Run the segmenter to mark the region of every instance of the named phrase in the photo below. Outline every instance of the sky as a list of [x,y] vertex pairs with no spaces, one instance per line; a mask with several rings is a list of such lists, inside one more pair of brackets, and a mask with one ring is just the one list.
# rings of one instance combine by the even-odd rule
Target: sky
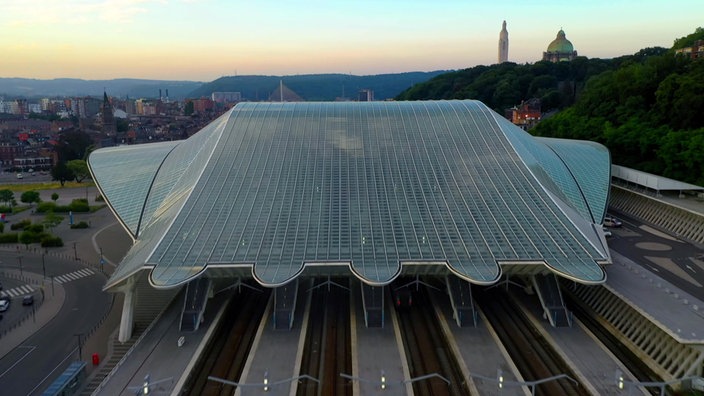
[[77,78],[92,80],[120,78],[141,78],[163,80],[211,81],[222,76],[245,75],[286,75],[328,73],[363,75],[417,71],[452,70],[497,63],[500,26],[505,19],[509,36],[509,61],[520,63],[537,62],[559,30],[563,29],[579,55],[595,58],[610,58],[634,53],[643,48],[658,46],[669,48],[675,39],[688,35],[703,25],[704,1],[700,0],[532,0],[196,0],[0,0],[0,76],[42,79]]

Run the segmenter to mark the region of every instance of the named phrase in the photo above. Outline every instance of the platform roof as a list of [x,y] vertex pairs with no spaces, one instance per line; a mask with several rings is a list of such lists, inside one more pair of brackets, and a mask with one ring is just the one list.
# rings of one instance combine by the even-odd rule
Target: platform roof
[[401,273],[404,265],[440,265],[460,277],[476,284],[493,284],[501,277],[501,264],[543,264],[559,275],[585,283],[602,283],[606,275],[599,264],[609,261],[608,250],[599,230],[606,210],[610,177],[610,156],[605,147],[591,142],[534,138],[479,102],[478,101],[378,102],[241,103],[185,141],[97,149],[90,155],[89,164],[93,177],[114,212],[134,239],[134,244],[105,287],[114,286],[145,267],[152,268],[150,280],[155,287],[175,287],[215,267],[251,267],[251,275],[263,285],[274,287],[287,283],[302,273],[306,265],[348,265],[352,273],[370,285],[386,285]]

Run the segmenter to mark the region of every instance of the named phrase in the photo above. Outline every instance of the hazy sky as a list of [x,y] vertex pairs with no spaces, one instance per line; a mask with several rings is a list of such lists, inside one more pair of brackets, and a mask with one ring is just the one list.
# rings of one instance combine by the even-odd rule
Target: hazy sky
[[509,35],[509,60],[518,63],[538,61],[561,27],[581,56],[607,58],[633,53],[643,48],[655,46],[671,47],[674,39],[685,36],[704,24],[704,0],[533,0],[190,0],[0,0],[0,77],[109,79],[126,77],[171,80],[209,81],[225,75],[281,75],[323,73],[350,73],[355,75],[457,69],[496,62],[498,39],[502,21],[506,19]]

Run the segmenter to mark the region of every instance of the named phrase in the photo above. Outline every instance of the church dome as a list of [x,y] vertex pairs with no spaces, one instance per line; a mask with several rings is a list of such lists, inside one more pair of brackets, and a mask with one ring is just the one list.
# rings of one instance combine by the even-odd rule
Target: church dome
[[561,29],[558,33],[556,39],[551,42],[547,48],[547,52],[558,53],[571,53],[575,50],[572,44],[568,39],[567,41],[564,31]]

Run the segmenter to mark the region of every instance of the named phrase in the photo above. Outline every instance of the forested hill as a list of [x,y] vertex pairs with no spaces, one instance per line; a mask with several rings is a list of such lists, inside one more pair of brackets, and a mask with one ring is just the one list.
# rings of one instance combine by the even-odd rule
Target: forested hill
[[504,110],[534,97],[542,98],[542,112],[560,111],[542,121],[530,131],[533,135],[597,141],[610,148],[613,163],[704,186],[704,59],[691,59],[674,53],[676,49],[692,46],[696,40],[704,40],[704,29],[698,27],[694,33],[675,40],[672,49],[656,48],[644,49],[635,54],[607,60],[579,57],[571,62],[551,63],[545,62],[523,65],[509,63],[477,67],[440,75],[425,83],[416,85],[397,96],[398,100],[449,99],[479,99],[502,115]]
[[278,88],[280,83],[292,90],[306,101],[331,101],[342,97],[356,99],[359,89],[370,89],[374,91],[374,100],[384,100],[392,98],[414,84],[425,81],[433,77],[448,72],[444,71],[420,72],[413,72],[360,76],[341,74],[322,74],[279,76],[233,76],[223,77],[206,84],[190,93],[191,97],[209,96],[213,92],[241,92],[243,99],[253,101],[266,100]]
[[575,98],[583,88],[587,79],[608,70],[614,69],[622,60],[589,59],[585,57],[579,57],[572,61],[556,63],[542,61],[532,64],[517,64],[508,62],[489,66],[482,65],[440,75],[424,83],[417,84],[397,96],[397,100],[465,99],[478,99],[501,114],[507,109],[519,104],[523,101],[533,98],[540,98],[544,112],[566,107],[574,103]]
[[697,40],[704,40],[704,29],[698,28],[693,34],[675,41],[675,46],[665,53],[633,58],[621,64],[614,70],[609,70],[590,79],[574,105],[539,123],[532,131],[534,135],[597,141],[610,148],[613,163],[699,185],[704,187],[704,58],[694,59],[675,54],[675,49],[690,46]]

